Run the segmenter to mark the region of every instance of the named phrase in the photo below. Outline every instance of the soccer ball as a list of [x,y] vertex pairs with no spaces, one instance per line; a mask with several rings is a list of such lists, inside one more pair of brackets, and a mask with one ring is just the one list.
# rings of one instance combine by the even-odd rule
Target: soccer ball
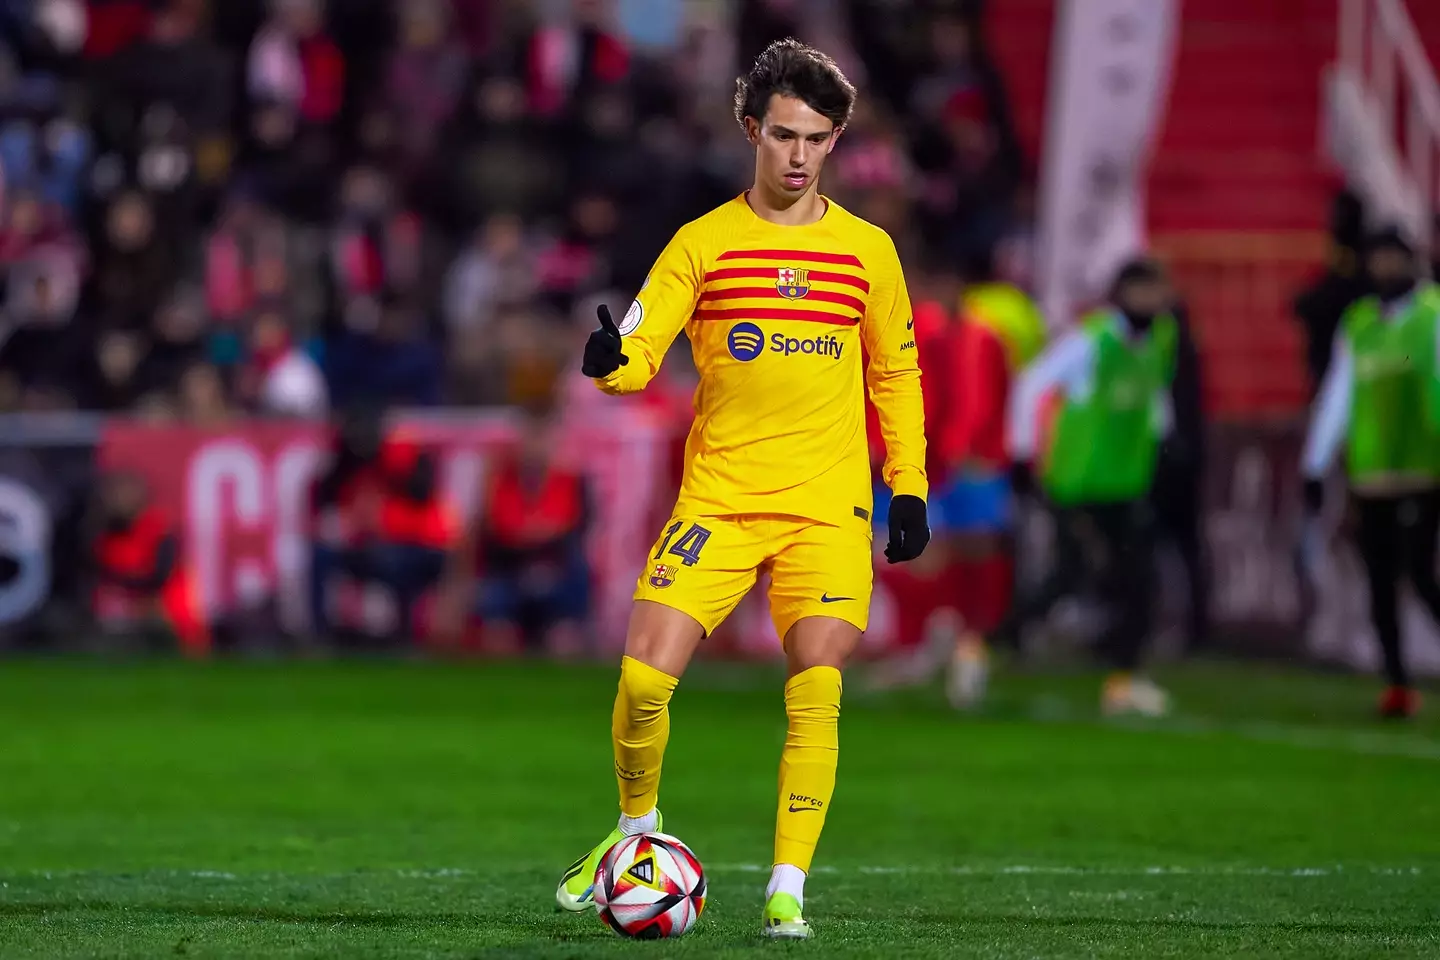
[[626,837],[617,843],[602,857],[595,876],[594,899],[599,916],[620,936],[641,939],[655,939],[680,936],[690,929],[703,910],[707,886],[701,865],[691,850],[675,837],[660,833],[647,833]]

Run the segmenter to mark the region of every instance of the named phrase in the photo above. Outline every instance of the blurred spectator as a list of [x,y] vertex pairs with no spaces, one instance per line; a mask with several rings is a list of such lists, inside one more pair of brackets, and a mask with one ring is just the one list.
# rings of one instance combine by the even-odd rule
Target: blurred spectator
[[156,390],[142,395],[135,405],[134,415],[140,421],[152,424],[172,424],[179,419],[180,411],[174,397],[166,391]]
[[738,56],[741,62],[749,63],[772,42],[790,37],[803,37],[806,42],[816,45],[834,57],[851,81],[863,81],[863,70],[851,55],[839,24],[832,15],[836,6],[824,0],[742,0],[737,4]]
[[216,368],[209,364],[197,363],[188,368],[180,378],[179,389],[179,412],[187,424],[205,429],[217,429],[232,424],[233,412],[227,400],[224,382]]
[[451,117],[463,92],[468,70],[464,45],[452,32],[452,16],[447,0],[408,0],[398,11],[400,32],[399,47],[391,57],[385,84],[384,103],[395,123],[395,135],[406,165],[416,163],[429,155],[443,126]]
[[192,287],[183,287],[176,290],[158,309],[151,323],[151,334],[140,373],[143,381],[157,387],[177,383],[184,372],[206,357],[206,318],[203,301],[198,291]]
[[456,32],[464,44],[466,53],[471,57],[480,58],[489,53],[494,42],[496,11],[497,4],[492,0],[451,0],[455,21]]
[[556,310],[567,310],[576,296],[591,292],[608,283],[610,270],[608,257],[610,242],[617,227],[619,215],[613,199],[598,191],[587,191],[576,198],[572,205],[566,228],[537,254],[535,267],[539,292]]
[[1207,462],[1207,423],[1203,406],[1204,373],[1200,353],[1195,342],[1189,308],[1167,276],[1164,281],[1169,291],[1177,332],[1175,371],[1170,390],[1173,428],[1161,447],[1152,494],[1158,536],[1172,544],[1182,564],[1188,595],[1188,615],[1185,625],[1186,649],[1192,653],[1201,651],[1209,641],[1210,578],[1205,536],[1201,528],[1205,514],[1202,501]]
[[206,303],[212,319],[218,324],[233,324],[248,314],[257,297],[278,296],[284,292],[285,274],[285,241],[283,227],[261,207],[253,193],[244,189],[234,189],[222,205],[216,228],[206,243],[204,268]]
[[419,309],[410,301],[389,297],[380,309],[374,332],[346,331],[329,345],[326,356],[326,375],[332,401],[339,408],[355,402],[374,401],[389,405],[434,406],[440,403],[443,380],[441,355],[427,335]]
[[307,125],[325,125],[336,119],[342,107],[345,84],[345,63],[343,55],[325,29],[323,0],[271,0],[271,17],[259,31],[250,47],[246,69],[246,88],[252,102],[272,105],[294,120]]
[[152,6],[145,0],[97,0],[85,4],[88,24],[82,53],[89,60],[103,61],[139,41],[148,31],[152,14]]
[[585,554],[585,540],[590,524],[590,496],[586,479],[572,460],[564,455],[557,422],[545,413],[528,412],[514,449],[500,457],[491,472],[477,511],[474,540],[457,550],[455,574],[467,579],[476,558],[480,571],[478,612],[494,646],[511,649],[517,637],[531,653],[579,649],[579,629],[589,614],[590,576]]
[[202,31],[206,0],[171,0],[156,6],[146,38],[125,50],[110,64],[111,92],[123,98],[133,108],[163,103],[176,111],[191,134],[203,137],[223,132],[229,117],[229,84],[226,72],[226,59],[221,51]]
[[463,330],[456,336],[450,360],[451,379],[446,394],[457,402],[470,405],[523,404],[546,401],[554,394],[556,381],[571,355],[562,327],[530,309],[512,307],[499,312],[491,326]]
[[642,162],[645,147],[637,134],[637,114],[633,98],[620,87],[594,92],[585,99],[579,112],[580,127],[573,147],[568,151],[570,183],[573,191],[587,193],[624,192],[640,201],[654,185],[654,172],[649,164]]
[[69,321],[77,306],[85,261],[83,247],[67,226],[62,209],[27,190],[18,189],[10,196],[0,236],[0,269],[3,273],[6,320],[16,326],[32,325],[59,328]]
[[[469,0],[21,0],[0,6],[10,47],[0,52],[0,409],[83,407],[216,425],[246,411],[315,417],[330,405],[549,402],[576,346],[569,315],[593,324],[593,297],[625,301],[644,280],[656,253],[679,224],[734,196],[754,161],[729,112],[736,61],[782,33],[799,33],[831,50],[866,88],[834,166],[835,197],[893,232],[908,261],[919,237],[955,256],[1024,237],[1026,210],[1010,201],[1022,173],[1003,94],[969,4],[916,5],[901,17],[887,1],[753,0],[732,4],[687,4],[642,0],[553,0],[538,4]],[[681,421],[689,414],[682,388],[640,400]]]
[[535,271],[521,219],[513,214],[496,214],[488,219],[454,260],[446,276],[444,296],[444,317],[451,332],[481,330],[492,322],[497,306],[521,304],[529,299],[535,289]]
[[1004,160],[989,104],[976,88],[961,88],[953,93],[943,107],[938,128],[928,130],[917,149],[917,163],[923,175],[922,225],[932,243],[961,260],[983,254],[994,246],[1006,232],[1018,171]]
[[144,329],[175,281],[177,264],[172,250],[158,237],[154,206],[147,195],[133,190],[122,193],[111,202],[105,219],[103,244],[96,258],[95,270],[86,293],[86,309],[105,326],[113,328]]
[[322,419],[328,410],[328,392],[323,374],[313,359],[297,346],[285,317],[277,308],[261,310],[252,322],[249,343],[249,354],[241,372],[241,395],[257,412],[274,416],[311,419]]
[[93,148],[91,132],[66,117],[55,115],[55,111],[44,109],[29,112],[5,123],[0,129],[0,165],[6,183],[18,187],[31,186],[43,202],[55,205],[72,218],[80,214],[84,179]]
[[630,70],[630,54],[622,39],[614,33],[606,22],[606,4],[601,0],[572,0],[570,17],[554,18],[539,28],[530,38],[526,53],[527,92],[530,109],[541,117],[554,117],[570,109],[577,93],[588,93],[622,81]]
[[480,73],[473,82],[470,94],[445,133],[439,155],[444,160],[433,167],[429,178],[437,185],[429,202],[437,216],[452,227],[465,229],[501,211],[510,211],[528,221],[557,209],[565,184],[563,155],[547,148],[544,131],[537,119],[527,113],[524,86],[516,77]]
[[893,119],[883,111],[883,105],[871,100],[859,100],[845,131],[846,149],[835,156],[835,185],[850,196],[874,190],[904,190],[913,179],[913,172],[903,139]]
[[144,345],[140,335],[126,331],[112,331],[105,334],[95,346],[90,370],[83,378],[88,388],[81,401],[87,408],[110,412],[127,410],[135,405],[142,393],[137,374],[142,358]]
[[92,558],[94,583],[93,608],[96,619],[108,630],[137,631],[146,636],[157,632],[177,642],[188,655],[199,655],[208,652],[210,640],[194,584],[183,555],[182,542],[172,522],[152,500],[143,481],[134,475],[116,474],[103,478],[92,540]]
[[367,409],[351,415],[343,424],[331,463],[314,486],[311,499],[315,528],[311,572],[311,612],[314,629],[323,636],[330,632],[329,588],[336,576],[347,576],[358,582],[379,584],[389,589],[397,607],[397,635],[411,636],[414,605],[423,593],[441,580],[447,554],[457,536],[456,522],[438,494],[434,454],[402,438],[382,439],[382,426],[375,411]]
[[1369,285],[1361,267],[1359,254],[1364,232],[1364,210],[1359,198],[1347,190],[1339,193],[1334,199],[1331,212],[1329,261],[1323,274],[1295,298],[1294,310],[1303,327],[1306,343],[1306,357],[1312,392],[1318,389],[1329,367],[1334,340],[1343,314],[1351,304],[1369,292]]
[[396,208],[393,184],[381,170],[367,164],[349,169],[342,184],[339,217],[331,236],[331,262],[332,278],[344,323],[353,329],[373,328],[376,315],[376,300],[384,290],[400,294],[414,289],[420,279],[422,223],[416,215]]
[[671,0],[616,0],[617,22],[628,42],[644,52],[655,53],[674,48],[681,40],[689,5],[676,3]]

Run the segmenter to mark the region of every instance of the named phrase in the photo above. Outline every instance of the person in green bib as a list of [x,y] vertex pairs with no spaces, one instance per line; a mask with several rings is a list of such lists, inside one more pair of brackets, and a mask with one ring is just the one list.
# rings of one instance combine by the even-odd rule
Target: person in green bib
[[1383,717],[1411,717],[1420,705],[1405,663],[1399,624],[1398,586],[1407,577],[1417,597],[1440,625],[1440,588],[1436,574],[1437,539],[1440,535],[1440,355],[1440,286],[1418,281],[1419,265],[1413,249],[1398,230],[1388,229],[1371,237],[1365,246],[1365,266],[1373,293],[1354,302],[1343,315],[1335,340],[1333,358],[1319,390],[1302,459],[1307,524],[1306,553],[1312,555],[1324,502],[1323,480],[1343,446],[1345,467],[1358,518],[1358,547],[1367,572],[1372,623],[1381,649],[1387,686],[1379,703]]
[[1123,266],[1113,283],[1108,304],[1082,318],[1076,326],[1056,339],[1020,376],[1006,420],[1017,492],[1036,482],[1056,515],[1055,562],[1040,589],[1018,600],[998,635],[1015,636],[1026,623],[1045,615],[1060,598],[1077,591],[1093,566],[1101,570],[1100,587],[1111,617],[1099,647],[1114,671],[1105,684],[1101,705],[1107,713],[1164,714],[1168,709],[1168,695],[1151,681],[1135,674],[1154,619],[1154,524],[1149,499],[1162,439],[1169,435],[1174,417],[1169,392],[1176,368],[1178,328],[1169,308],[1172,296],[1158,263],[1142,258]]

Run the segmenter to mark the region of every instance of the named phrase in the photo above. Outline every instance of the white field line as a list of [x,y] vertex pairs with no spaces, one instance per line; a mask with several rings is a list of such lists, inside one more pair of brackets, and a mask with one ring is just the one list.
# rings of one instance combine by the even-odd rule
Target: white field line
[[1038,697],[1032,700],[1026,713],[1029,720],[1038,723],[1085,723],[1143,733],[1170,733],[1194,736],[1230,736],[1254,742],[1315,750],[1326,750],[1369,756],[1389,756],[1440,762],[1440,741],[1412,734],[1318,727],[1267,721],[1236,722],[1183,714],[1167,718],[1151,720],[1142,719],[1109,721],[1077,711],[1069,702],[1053,697]]
[[[1283,868],[1279,867],[1169,866],[1091,867],[1072,865],[1011,865],[940,866],[935,865],[879,866],[867,865],[839,867],[821,865],[813,869],[812,873],[838,875],[899,875],[984,877],[1023,875],[1048,876],[1110,876],[1119,877],[1174,876],[1292,877],[1297,878],[1337,876],[1344,874],[1370,876],[1421,876],[1426,870],[1417,866],[1384,867],[1335,865],[1324,867]],[[723,863],[706,866],[706,870],[713,873],[770,873],[770,866],[751,863]]]
[[[1436,875],[1440,868],[1415,866],[1335,865],[1308,867],[1246,866],[1092,866],[1053,864],[985,864],[979,865],[880,865],[816,866],[811,873],[829,876],[883,876],[887,875],[977,877],[1033,876],[1046,877],[1196,877],[1319,878],[1345,876],[1382,877],[1415,877]],[[406,879],[472,879],[488,873],[468,868],[418,868],[319,874],[265,872],[244,873],[210,870],[143,870],[120,873],[97,871],[50,871],[8,874],[8,880],[39,879],[142,879],[159,877],[234,882],[263,880],[274,881],[354,880],[369,877],[396,877]],[[710,874],[768,874],[771,866],[759,863],[721,863],[705,865]],[[550,870],[554,864],[530,865],[533,870]],[[9,884],[0,881],[0,889]]]

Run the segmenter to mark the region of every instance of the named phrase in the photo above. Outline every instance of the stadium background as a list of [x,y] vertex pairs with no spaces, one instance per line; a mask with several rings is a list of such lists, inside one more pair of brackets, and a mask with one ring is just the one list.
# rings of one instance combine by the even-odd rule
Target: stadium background
[[[727,105],[735,65],[774,37],[794,33],[834,50],[867,94],[826,179],[826,190],[896,235],[918,305],[984,263],[1061,315],[1044,243],[1078,249],[1090,273],[1118,263],[1116,243],[1153,248],[1171,269],[1201,349],[1208,457],[1200,462],[1215,644],[1233,650],[1372,665],[1352,563],[1342,548],[1314,591],[1296,573],[1296,456],[1307,399],[1330,338],[1293,300],[1330,296],[1358,230],[1348,202],[1372,221],[1411,218],[1434,151],[1428,63],[1440,24],[1422,3],[1392,25],[1401,4],[1194,0],[1136,62],[1154,102],[1153,123],[1130,130],[1134,155],[1091,157],[1075,129],[1100,128],[1107,102],[1082,93],[1098,55],[1064,57],[1053,45],[1104,50],[1105,36],[1059,20],[1054,2],[507,3],[489,0],[351,0],[224,3],[16,0],[3,10],[4,332],[0,363],[7,581],[0,589],[0,644],[62,650],[84,634],[95,600],[85,572],[98,472],[137,469],[182,532],[183,553],[209,618],[249,643],[308,632],[309,483],[326,460],[325,413],[371,402],[426,433],[442,456],[441,486],[457,512],[472,517],[487,465],[515,429],[516,411],[546,407],[565,425],[554,444],[580,453],[594,489],[587,553],[594,592],[585,647],[607,653],[619,642],[630,579],[674,487],[693,374],[682,337],[657,385],[634,403],[599,397],[580,379],[574,358],[600,301],[622,308],[672,229],[743,187],[750,162]],[[747,607],[708,652],[773,653],[764,611]],[[1348,76],[1366,96],[1392,98],[1375,131],[1345,112]],[[385,623],[384,590],[339,599],[350,626]],[[1440,669],[1440,641],[1418,620],[1412,642],[1419,670]],[[892,644],[896,631],[882,583],[871,649]],[[1136,216],[1144,229],[1121,241],[1086,219]],[[473,623],[449,648],[487,650]],[[1358,21],[1370,45],[1337,42]],[[1078,241],[1056,225],[1067,217],[1091,233]],[[1045,116],[1047,83],[1069,92]]]
[[[1063,643],[1028,663],[998,662],[985,708],[955,713],[936,684],[877,692],[857,668],[846,679],[840,784],[805,900],[824,957],[1440,957],[1440,725],[1432,708],[1406,724],[1380,725],[1362,580],[1344,532],[1314,579],[1300,573],[1297,452],[1336,311],[1357,291],[1353,252],[1363,225],[1397,220],[1428,250],[1436,196],[1440,7],[1428,0],[328,0],[0,0],[0,653],[0,957],[589,957],[635,953],[594,919],[551,913],[556,875],[612,821],[614,796],[608,726],[626,597],[673,492],[694,374],[682,341],[649,391],[630,401],[601,397],[576,369],[599,300],[621,311],[674,226],[743,188],[752,162],[728,109],[736,67],[774,37],[793,34],[833,52],[862,88],[862,108],[829,164],[824,188],[896,236],[919,314],[950,309],[951,277],[992,265],[1062,317],[1130,250],[1155,250],[1183,298],[1200,353],[1205,439],[1197,508],[1212,582],[1210,647],[1184,658],[1185,579],[1165,552],[1166,611],[1155,671],[1176,704],[1168,719],[1104,720],[1096,711],[1097,667]],[[436,490],[462,515],[513,450],[581,471],[589,491],[582,544],[589,616],[530,660],[483,629],[469,602],[504,605],[492,544],[450,551],[461,603],[440,591],[415,610],[416,640],[389,647],[394,595],[335,583],[335,632],[315,630],[310,580],[328,521],[313,509],[312,485],[363,400],[388,418],[397,459],[437,453]],[[712,897],[697,930],[655,955],[736,957],[755,950],[784,721],[769,618],[748,606],[681,683],[662,797],[667,823],[706,864]],[[135,605],[97,589],[94,555],[107,493],[125,475],[143,476],[224,654],[193,664],[134,630]],[[883,570],[868,655],[896,644],[908,583]],[[1440,638],[1416,615],[1406,634],[1417,671],[1440,671]],[[1043,510],[1027,520],[1024,542],[1045,543]]]

